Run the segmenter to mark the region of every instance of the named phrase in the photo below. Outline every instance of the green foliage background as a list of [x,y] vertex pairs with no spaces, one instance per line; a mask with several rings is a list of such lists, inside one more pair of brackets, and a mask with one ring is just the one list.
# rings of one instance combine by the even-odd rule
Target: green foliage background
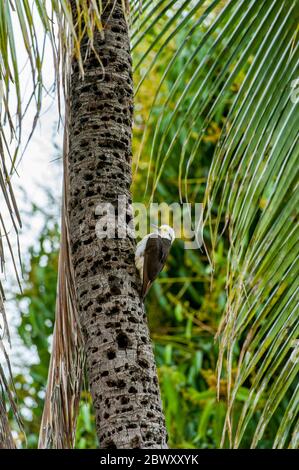
[[[206,254],[198,250],[184,250],[182,240],[177,240],[172,249],[166,268],[151,290],[146,302],[151,334],[153,340],[168,431],[170,448],[220,448],[226,409],[226,380],[222,378],[219,402],[216,396],[216,377],[215,372],[219,346],[214,339],[226,301],[225,283],[228,242],[225,233],[219,242],[216,253],[216,269],[212,279],[210,266]],[[23,316],[18,331],[25,347],[37,352],[37,362],[14,378],[23,417],[28,447],[36,447],[38,438],[49,359],[50,341],[54,320],[59,240],[59,201],[49,200],[57,206],[57,216],[50,215],[34,205],[31,212],[42,214],[45,223],[37,243],[30,250],[25,277],[24,294],[15,296]],[[134,172],[133,193],[135,201],[149,202],[149,194],[145,194],[147,176],[151,177],[151,168],[155,162],[150,160],[152,143],[150,138],[146,138],[142,147],[142,162],[137,165],[144,127],[151,104],[151,98],[163,73],[163,61],[167,62],[180,43],[181,38],[179,33],[163,51],[159,62],[147,77],[136,97],[133,152],[134,158]],[[186,181],[190,202],[201,202],[212,157],[227,110],[224,106],[208,129],[200,145]],[[179,140],[163,173],[155,194],[155,201],[171,203],[178,201],[179,187],[179,156],[188,129],[183,127]],[[92,408],[89,394],[86,388],[83,392],[78,422],[76,448],[93,448],[97,446]],[[277,428],[278,409],[258,447],[264,448],[271,447]],[[242,447],[249,447],[263,403],[261,399],[242,442]],[[238,421],[241,405],[248,399],[250,384],[249,380],[238,392],[234,415],[234,422]],[[179,60],[163,84],[162,94],[167,95],[180,72],[182,64]],[[158,99],[147,124],[149,130],[154,130],[161,111],[161,106]],[[226,103],[228,107],[242,80],[240,75],[232,85]],[[196,46],[202,33],[198,31],[198,36],[194,33],[190,53]],[[142,42],[145,51],[152,40],[149,34]],[[20,445],[26,446],[25,437],[20,433],[19,437]],[[175,95],[168,105],[169,111],[175,107]],[[181,94],[185,84],[182,79],[176,96]],[[201,50],[197,63],[193,63],[193,68],[199,64],[205,51]],[[185,77],[186,83],[194,73],[192,67]],[[194,130],[193,140],[189,140],[190,149],[198,137]],[[209,248],[209,232],[205,232],[205,241]],[[170,142],[166,140],[164,144],[166,151]],[[137,71],[135,78],[137,84],[140,77]],[[188,59],[181,56],[181,62]],[[163,125],[159,130],[163,134]],[[287,404],[287,396],[283,406]],[[216,205],[213,209],[217,213]]]

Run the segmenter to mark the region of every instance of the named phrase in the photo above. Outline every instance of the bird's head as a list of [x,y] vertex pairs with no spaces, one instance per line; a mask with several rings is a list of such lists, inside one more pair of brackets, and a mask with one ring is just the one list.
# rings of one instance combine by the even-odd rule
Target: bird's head
[[162,225],[158,228],[158,232],[161,237],[164,238],[168,239],[173,243],[175,239],[175,234],[174,229],[167,225]]

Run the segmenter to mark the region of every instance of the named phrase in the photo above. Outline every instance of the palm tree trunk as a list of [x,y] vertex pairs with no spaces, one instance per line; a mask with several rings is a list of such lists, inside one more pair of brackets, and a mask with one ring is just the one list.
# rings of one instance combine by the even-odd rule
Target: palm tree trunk
[[[74,266],[80,321],[84,338],[89,380],[96,417],[97,432],[101,448],[166,448],[166,434],[161,405],[159,386],[144,306],[140,298],[140,283],[134,263],[135,241],[131,238],[99,239],[96,235],[96,207],[101,203],[111,203],[116,209],[119,195],[125,196],[129,203],[124,214],[124,224],[132,218],[130,187],[131,183],[131,144],[133,105],[133,90],[129,35],[121,1],[102,0],[103,11],[104,37],[97,31],[94,38],[94,52],[88,53],[84,65],[84,81],[80,76],[78,64],[74,60],[71,81],[70,99],[69,168],[70,187],[68,211],[70,224],[72,258]],[[82,39],[81,52],[84,59],[88,46],[87,37]],[[75,2],[71,2],[75,16]],[[97,54],[101,61],[102,67],[99,63]]]

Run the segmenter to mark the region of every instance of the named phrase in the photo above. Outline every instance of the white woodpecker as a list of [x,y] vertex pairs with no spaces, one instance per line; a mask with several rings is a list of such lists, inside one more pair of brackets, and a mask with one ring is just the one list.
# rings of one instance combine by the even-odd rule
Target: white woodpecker
[[156,231],[145,236],[137,245],[135,256],[135,263],[140,275],[142,286],[141,297],[144,299],[153,282],[162,270],[164,266],[172,244],[175,239],[175,232],[169,225],[161,225],[160,227],[156,227]]

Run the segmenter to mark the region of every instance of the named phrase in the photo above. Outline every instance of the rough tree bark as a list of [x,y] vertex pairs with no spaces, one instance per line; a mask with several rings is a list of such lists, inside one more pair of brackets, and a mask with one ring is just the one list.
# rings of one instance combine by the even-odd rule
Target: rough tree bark
[[[104,39],[99,33],[95,34],[94,47],[104,67],[104,73],[93,51],[88,55],[84,64],[85,78],[81,80],[78,66],[74,61],[71,79],[70,103],[69,166],[70,188],[68,213],[70,222],[71,247],[75,273],[81,325],[86,347],[88,374],[96,417],[96,424],[100,447],[109,448],[166,448],[166,433],[155,364],[144,307],[140,297],[140,282],[134,263],[135,241],[128,237],[121,239],[97,239],[95,228],[97,221],[95,210],[98,203],[109,202],[117,209],[118,195],[125,195],[129,203],[125,218],[127,222],[132,218],[130,187],[131,181],[131,142],[133,107],[132,65],[128,30],[122,7],[122,1],[102,0],[103,7]],[[85,57],[87,42],[84,37],[81,45],[83,58]],[[75,15],[74,2],[70,2]]]

